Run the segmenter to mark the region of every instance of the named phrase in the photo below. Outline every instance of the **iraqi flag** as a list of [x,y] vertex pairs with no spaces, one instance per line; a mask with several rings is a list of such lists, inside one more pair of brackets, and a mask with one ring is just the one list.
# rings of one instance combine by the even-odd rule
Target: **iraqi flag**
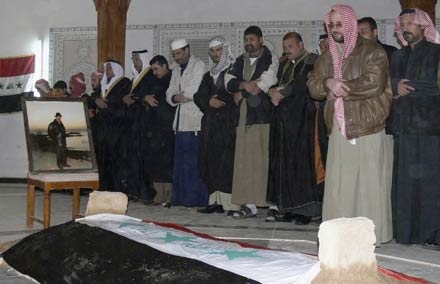
[[0,113],[15,112],[21,110],[21,96],[32,96],[33,94],[32,90],[33,84],[32,76],[35,71],[35,55],[29,55],[31,56],[26,56],[10,58],[0,58]]
[[[40,283],[64,283],[111,284],[115,283],[204,284],[312,284],[313,280],[320,270],[320,264],[316,257],[299,253],[273,250],[248,244],[222,240],[192,231],[187,228],[175,224],[157,223],[121,215],[101,214],[91,216],[47,229],[27,237],[2,254],[4,262],[20,273]],[[396,281],[390,283],[420,284],[429,282],[384,269],[380,271]]]

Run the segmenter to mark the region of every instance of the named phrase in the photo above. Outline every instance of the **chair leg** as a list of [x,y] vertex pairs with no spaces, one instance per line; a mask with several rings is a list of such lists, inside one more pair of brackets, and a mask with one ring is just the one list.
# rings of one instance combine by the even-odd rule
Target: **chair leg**
[[28,183],[27,202],[27,227],[29,228],[33,228],[35,209],[35,186],[31,184]]
[[79,214],[80,208],[80,188],[74,188],[73,191],[73,201],[72,218],[73,220],[77,218]]
[[44,217],[43,221],[44,225],[44,229],[46,229],[50,227],[50,219],[51,201],[51,196],[50,189],[46,189],[45,187],[44,192]]

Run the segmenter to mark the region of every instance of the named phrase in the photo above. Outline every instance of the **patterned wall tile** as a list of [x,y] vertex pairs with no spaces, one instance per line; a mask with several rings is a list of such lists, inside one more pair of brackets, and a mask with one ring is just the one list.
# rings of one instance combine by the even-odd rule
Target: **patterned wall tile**
[[49,79],[52,86],[56,81],[61,80],[68,82],[71,76],[79,72],[83,72],[85,75],[88,92],[90,92],[90,74],[96,70],[97,54],[97,50],[96,27],[86,27],[82,28],[73,28],[51,29],[50,34],[49,70]]
[[[296,31],[302,35],[306,49],[312,52],[317,52],[319,35],[325,32],[322,20],[309,20],[307,21],[281,21],[259,22],[214,23],[184,24],[144,25],[130,25],[126,28],[136,36],[130,35],[128,46],[153,46],[152,54],[162,54],[169,58],[171,64],[173,62],[169,43],[178,38],[186,38],[191,45],[192,53],[203,60],[207,65],[209,60],[207,47],[209,39],[216,35],[222,35],[231,43],[231,49],[235,56],[239,56],[243,51],[243,32],[249,25],[257,25],[263,30],[265,44],[279,56],[282,52],[282,38],[287,32]],[[73,27],[69,28],[50,28],[49,80],[52,84],[58,80],[68,81],[71,75],[80,71],[85,73],[88,87],[90,73],[96,69],[97,55],[96,27]],[[379,37],[381,41],[390,44],[397,45],[394,35],[394,19],[378,19],[379,31]],[[436,19],[437,29],[440,30],[440,19]]]

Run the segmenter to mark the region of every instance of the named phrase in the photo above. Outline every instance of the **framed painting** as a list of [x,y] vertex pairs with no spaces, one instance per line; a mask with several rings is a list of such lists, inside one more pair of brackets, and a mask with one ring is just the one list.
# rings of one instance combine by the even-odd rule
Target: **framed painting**
[[33,173],[42,172],[68,172],[97,171],[97,167],[90,124],[88,117],[88,113],[85,101],[79,98],[77,99],[53,97],[40,98],[30,97],[23,97],[22,101],[25,131],[28,152],[29,166],[29,172]]

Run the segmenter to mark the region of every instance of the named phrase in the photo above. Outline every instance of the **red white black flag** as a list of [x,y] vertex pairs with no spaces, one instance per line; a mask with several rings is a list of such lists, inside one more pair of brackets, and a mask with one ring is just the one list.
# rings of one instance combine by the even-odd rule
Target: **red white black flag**
[[21,96],[32,96],[33,94],[32,90],[33,84],[32,76],[35,71],[35,55],[28,56],[9,58],[0,58],[0,113],[21,111]]

